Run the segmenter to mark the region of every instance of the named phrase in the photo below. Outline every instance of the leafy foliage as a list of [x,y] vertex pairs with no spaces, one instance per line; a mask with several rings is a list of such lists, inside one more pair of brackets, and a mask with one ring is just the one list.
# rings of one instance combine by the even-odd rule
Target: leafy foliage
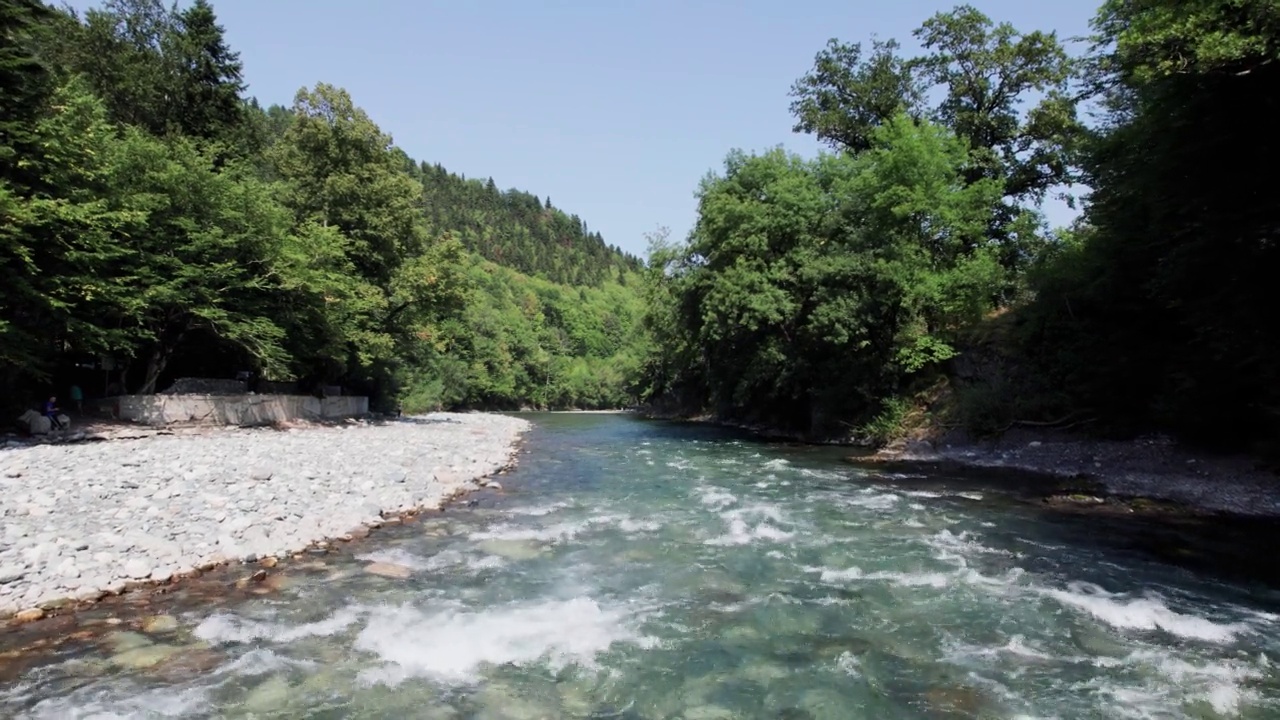
[[[1257,442],[1280,450],[1280,316],[1269,289],[1280,268],[1275,172],[1280,149],[1271,126],[1280,78],[1280,8],[1269,0],[1106,0],[1098,12],[1091,55],[1073,60],[1052,33],[1022,33],[967,6],[934,15],[915,32],[925,53],[905,58],[893,40],[851,45],[832,40],[792,90],[796,130],[812,133],[844,154],[807,161],[780,153],[729,155],[724,174],[703,183],[697,225],[687,245],[656,243],[648,271],[646,327],[655,344],[644,365],[644,390],[651,401],[824,434],[837,424],[870,441],[884,441],[909,414],[905,400],[951,383],[959,418],[972,429],[997,433],[1021,420],[1072,419],[1104,432],[1174,431],[1186,439],[1235,446]],[[1093,189],[1082,219],[1072,230],[1045,233],[1035,207],[1048,194],[1081,179]],[[1096,101],[1104,112],[1098,127],[1086,130],[1077,117],[1082,100]]]
[[[912,58],[901,58],[897,41],[873,41],[868,54],[859,43],[847,44],[833,39],[816,57],[814,68],[792,87],[792,111],[797,119],[796,130],[812,133],[835,147],[856,153],[869,148],[872,131],[900,113],[943,124],[969,143],[973,163],[968,172],[971,179],[992,178],[1004,181],[1004,193],[1012,199],[1041,198],[1052,187],[1073,181],[1074,146],[1081,131],[1069,89],[1075,66],[1054,34],[1041,32],[1021,33],[1007,23],[997,23],[971,6],[965,5],[929,18],[914,34],[928,54]],[[1021,107],[1031,93],[1042,96],[1027,112]],[[931,107],[925,100],[931,96],[939,99]]]
[[479,259],[468,268],[468,277],[476,289],[475,298],[460,318],[444,327],[438,338],[444,349],[406,403],[406,407],[560,408],[605,409],[631,404],[630,382],[642,355],[644,338],[638,331],[642,309],[638,295],[627,286],[610,282],[598,287],[572,288],[525,275]]
[[499,191],[493,180],[467,179],[451,173],[440,166],[423,163],[418,168],[419,178],[424,186],[423,204],[430,229],[453,232],[467,248],[498,264],[560,284],[599,286],[608,281],[625,281],[626,273],[639,270],[640,261],[607,244],[598,233],[589,231],[585,222],[552,206],[549,198],[544,202],[535,195],[516,190]]
[[[81,364],[116,368],[113,377],[93,379],[113,391],[152,392],[178,373],[226,375],[249,369],[268,379],[295,379],[305,389],[336,383],[370,395],[384,409],[407,397],[417,409],[439,406],[615,406],[626,401],[638,297],[621,285],[638,262],[605,245],[584,223],[516,190],[503,194],[409,159],[341,88],[323,84],[299,91],[290,109],[242,100],[242,69],[207,1],[167,8],[157,0],[111,0],[82,18],[26,0],[0,2],[0,386],[7,394],[36,382],[87,382]],[[579,290],[481,262],[467,247],[550,277],[594,286]]]
[[[687,246],[657,256],[668,266],[651,274],[660,305],[650,327],[673,321],[683,338],[658,344],[648,366],[650,389],[682,392],[681,385],[705,388],[708,405],[722,416],[783,426],[816,434],[832,434],[840,418],[870,419],[921,376],[955,353],[948,339],[955,328],[982,316],[1004,274],[983,234],[1001,188],[995,180],[966,184],[962,173],[968,158],[964,143],[942,127],[899,115],[873,131],[868,149],[858,156],[824,156],[809,162],[779,150],[754,156],[731,152],[723,176],[710,176],[701,186],[698,223]],[[666,348],[686,349],[674,359]]]
[[221,140],[230,147],[244,138],[239,135],[244,124],[242,66],[237,55],[227,45],[208,0],[197,0],[185,9],[164,6],[161,0],[107,0],[100,9],[88,10],[82,23],[74,22],[74,16],[55,19],[56,28],[45,34],[45,54],[55,60],[62,69],[84,75],[115,121],[141,128],[155,135],[176,134],[207,140]]
[[[990,216],[989,237],[1001,245],[1000,260],[1013,273],[1025,271],[1040,248],[1038,217],[1028,206],[1080,180],[1080,146],[1085,136],[1072,91],[1078,68],[1054,33],[1039,32],[1021,33],[1008,23],[997,23],[971,6],[963,5],[929,18],[913,33],[926,52],[918,57],[902,57],[897,41],[873,41],[869,49],[833,40],[816,57],[813,69],[793,85],[791,109],[796,118],[795,130],[812,133],[837,149],[857,154],[869,148],[874,130],[902,112],[916,120],[941,124],[967,143],[970,155],[963,174],[967,182],[998,181],[1005,199]],[[1010,301],[1018,289],[1011,285],[998,289]]]
[[118,241],[119,233],[137,224],[144,214],[113,190],[120,145],[97,100],[75,84],[52,91],[46,113],[23,132],[24,147],[20,174],[40,178],[33,188],[17,182],[0,182],[0,245],[5,260],[0,270],[0,358],[8,382],[16,382],[23,373],[43,379],[61,346],[77,350],[104,350],[122,342],[128,333],[105,318],[121,308],[126,290],[119,277],[102,272],[128,255],[130,249]]
[[1280,82],[1280,8],[1264,0],[1148,1],[1104,3],[1095,22],[1099,52],[1094,64],[1109,112],[1108,126],[1091,150],[1088,168],[1095,191],[1077,243],[1048,259],[1036,280],[1037,300],[1025,313],[1026,351],[1049,382],[1069,389],[1065,405],[1090,410],[1107,430],[1126,432],[1151,427],[1171,429],[1190,439],[1229,445],[1280,437],[1280,319],[1271,289],[1280,267],[1277,209],[1266,199],[1280,189],[1271,169],[1280,158],[1280,147],[1270,123]]

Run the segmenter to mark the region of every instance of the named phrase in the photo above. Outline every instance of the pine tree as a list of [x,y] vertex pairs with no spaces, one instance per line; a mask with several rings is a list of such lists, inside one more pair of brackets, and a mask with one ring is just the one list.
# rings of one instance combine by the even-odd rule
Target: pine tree
[[20,168],[18,160],[32,151],[34,123],[44,111],[53,88],[51,75],[48,70],[35,56],[28,42],[37,23],[51,14],[45,6],[36,0],[3,0],[0,4],[0,179],[26,186],[38,181],[38,176]]
[[228,47],[224,38],[224,32],[207,0],[196,0],[191,6],[177,14],[167,31],[164,61],[171,73],[173,105],[169,124],[182,134],[207,139],[223,138],[243,125],[245,115],[240,96],[245,88],[239,55]]

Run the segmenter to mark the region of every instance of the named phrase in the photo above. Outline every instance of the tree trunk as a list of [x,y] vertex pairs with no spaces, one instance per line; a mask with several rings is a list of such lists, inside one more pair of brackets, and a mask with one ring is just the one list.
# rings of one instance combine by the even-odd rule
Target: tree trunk
[[138,394],[154,394],[159,377],[163,373],[172,354],[181,344],[187,332],[187,328],[183,328],[180,324],[177,328],[171,326],[169,330],[158,333],[156,344],[149,359],[144,383]]
[[124,395],[129,394],[128,379],[128,374],[132,364],[132,359],[128,360],[122,361],[117,368],[117,380],[115,384],[116,395]]
[[171,351],[164,344],[159,344],[153,351],[149,359],[144,383],[139,390],[139,394],[154,394],[156,384],[160,375],[164,371]]

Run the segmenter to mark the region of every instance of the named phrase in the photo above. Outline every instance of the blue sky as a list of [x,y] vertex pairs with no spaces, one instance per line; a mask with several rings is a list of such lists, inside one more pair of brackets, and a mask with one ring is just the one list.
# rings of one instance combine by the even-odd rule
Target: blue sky
[[[926,17],[955,3],[941,0],[363,0],[211,0],[233,48],[240,51],[250,92],[264,104],[289,104],[297,89],[323,81],[342,86],[409,155],[469,176],[492,177],[500,187],[530,191],[583,218],[609,242],[639,255],[645,248],[644,233],[664,224],[682,238],[696,219],[696,184],[710,170],[717,170],[729,149],[760,150],[779,145],[809,156],[819,149],[813,139],[792,133],[788,91],[830,36],[849,41],[896,37],[910,48],[910,32]],[[1021,29],[1055,29],[1063,36],[1083,35],[1099,0],[975,0],[971,3],[997,20],[1009,20]],[[1050,219],[1062,222],[1070,216],[1054,207]],[[83,9],[100,3],[75,0],[71,5]]]

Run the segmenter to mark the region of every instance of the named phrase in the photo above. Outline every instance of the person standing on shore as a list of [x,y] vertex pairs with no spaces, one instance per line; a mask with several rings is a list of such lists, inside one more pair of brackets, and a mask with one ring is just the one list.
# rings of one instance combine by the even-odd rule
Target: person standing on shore
[[69,391],[69,397],[78,414],[83,414],[83,394],[81,388],[76,384],[71,384]]

